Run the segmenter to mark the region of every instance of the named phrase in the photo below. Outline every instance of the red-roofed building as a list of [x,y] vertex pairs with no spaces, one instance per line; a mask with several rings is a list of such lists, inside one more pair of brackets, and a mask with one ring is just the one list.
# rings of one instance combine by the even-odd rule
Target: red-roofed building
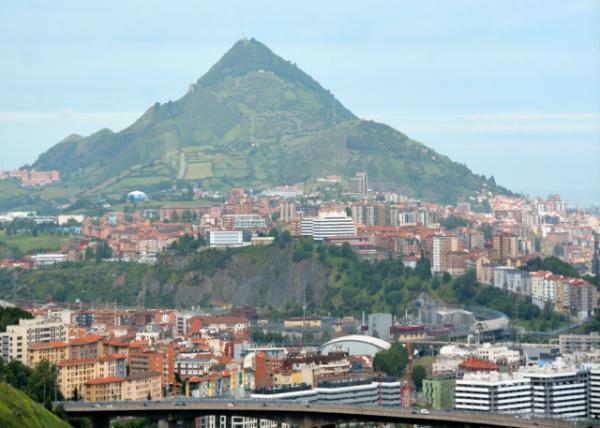
[[485,372],[498,371],[499,369],[496,364],[486,360],[480,359],[473,357],[469,357],[458,365],[459,372],[465,373],[468,372]]

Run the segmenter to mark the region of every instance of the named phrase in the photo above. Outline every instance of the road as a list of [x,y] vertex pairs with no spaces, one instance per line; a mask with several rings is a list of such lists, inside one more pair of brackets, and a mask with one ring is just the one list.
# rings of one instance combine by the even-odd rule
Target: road
[[111,418],[123,416],[147,417],[161,421],[188,420],[196,417],[210,415],[243,416],[281,421],[306,428],[322,426],[351,421],[403,423],[434,425],[456,425],[480,427],[501,427],[532,428],[536,427],[563,428],[578,426],[588,426],[590,423],[543,418],[534,418],[527,416],[518,417],[510,414],[493,414],[485,413],[433,411],[423,415],[420,411],[395,407],[313,404],[281,401],[200,399],[179,399],[175,400],[147,401],[91,402],[63,402],[66,413],[73,417],[84,416],[93,417],[95,427],[107,426],[107,421]]

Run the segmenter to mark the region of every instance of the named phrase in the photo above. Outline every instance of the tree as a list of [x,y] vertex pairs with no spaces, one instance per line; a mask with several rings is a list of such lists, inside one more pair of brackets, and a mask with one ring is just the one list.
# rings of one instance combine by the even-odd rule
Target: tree
[[387,375],[393,377],[400,377],[404,371],[408,361],[408,354],[405,347],[400,342],[396,342],[387,350],[381,351],[376,354],[373,360],[373,366],[374,370],[381,371]]
[[557,257],[565,256],[564,255],[565,252],[563,244],[558,243],[554,246],[553,251],[553,255]]
[[149,391],[146,398],[149,402],[150,401],[152,400],[151,392]]
[[85,260],[90,260],[94,259],[94,252],[92,248],[88,246],[85,251]]
[[34,317],[30,313],[19,308],[12,308],[8,307],[6,308],[0,308],[0,332],[5,332],[8,325],[17,325],[20,319],[30,319]]
[[449,215],[449,216],[441,220],[440,223],[441,226],[447,229],[454,229],[460,227],[465,227],[469,224],[467,220],[461,217],[454,215]]
[[72,401],[79,401],[79,393],[77,387],[75,387],[73,391],[72,397]]
[[484,237],[484,240],[489,241],[491,241],[493,237],[493,226],[488,223],[484,223],[480,226],[479,230],[483,233]]
[[29,376],[25,391],[33,400],[47,405],[49,403],[53,400],[58,374],[57,367],[45,360],[41,360],[34,368]]
[[423,380],[427,378],[427,372],[425,368],[421,365],[417,365],[413,368],[412,375],[412,379],[413,383],[418,391],[421,391],[422,387]]
[[8,364],[4,365],[0,359],[0,379],[4,380],[7,383],[18,389],[25,391],[26,386],[30,375],[32,370],[17,360],[11,360]]
[[417,262],[415,270],[418,276],[423,279],[427,279],[431,277],[431,264],[424,251],[421,251],[421,258]]

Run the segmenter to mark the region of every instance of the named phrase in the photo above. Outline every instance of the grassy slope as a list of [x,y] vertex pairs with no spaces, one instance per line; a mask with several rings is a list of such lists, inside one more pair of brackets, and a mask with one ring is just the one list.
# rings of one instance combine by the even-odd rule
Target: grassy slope
[[39,404],[34,402],[23,393],[4,383],[0,383],[0,426],[3,428],[67,428],[71,426],[63,421]]
[[0,231],[0,242],[4,242],[9,247],[14,247],[23,253],[28,253],[35,250],[54,251],[59,249],[61,244],[69,240],[68,236],[45,234],[41,233],[37,236],[33,236],[32,234],[28,234],[6,235],[5,231]]

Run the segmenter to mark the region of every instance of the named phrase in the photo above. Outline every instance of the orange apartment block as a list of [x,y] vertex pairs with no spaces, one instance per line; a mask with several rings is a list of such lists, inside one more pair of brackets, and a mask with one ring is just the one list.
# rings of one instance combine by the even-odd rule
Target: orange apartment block
[[84,400],[89,401],[144,400],[150,399],[157,400],[162,398],[161,374],[159,372],[150,371],[133,374],[125,378],[117,376],[112,376],[101,378],[91,379],[84,383],[83,396]]
[[174,383],[174,349],[172,345],[170,345],[164,350],[135,350],[131,349],[129,353],[129,366],[131,374],[150,371],[155,371],[162,374],[162,385],[168,385]]
[[28,355],[28,361],[27,363],[31,368],[38,364],[41,360],[46,360],[52,364],[58,364],[59,362],[68,358],[68,344],[65,342],[56,341],[52,342],[42,343],[30,345]]
[[119,376],[123,377],[126,373],[126,355],[116,354],[98,358],[72,359],[64,360],[58,363],[58,386],[63,396],[67,398],[74,396],[75,391],[82,397],[84,393],[84,384],[90,380],[104,377]]

